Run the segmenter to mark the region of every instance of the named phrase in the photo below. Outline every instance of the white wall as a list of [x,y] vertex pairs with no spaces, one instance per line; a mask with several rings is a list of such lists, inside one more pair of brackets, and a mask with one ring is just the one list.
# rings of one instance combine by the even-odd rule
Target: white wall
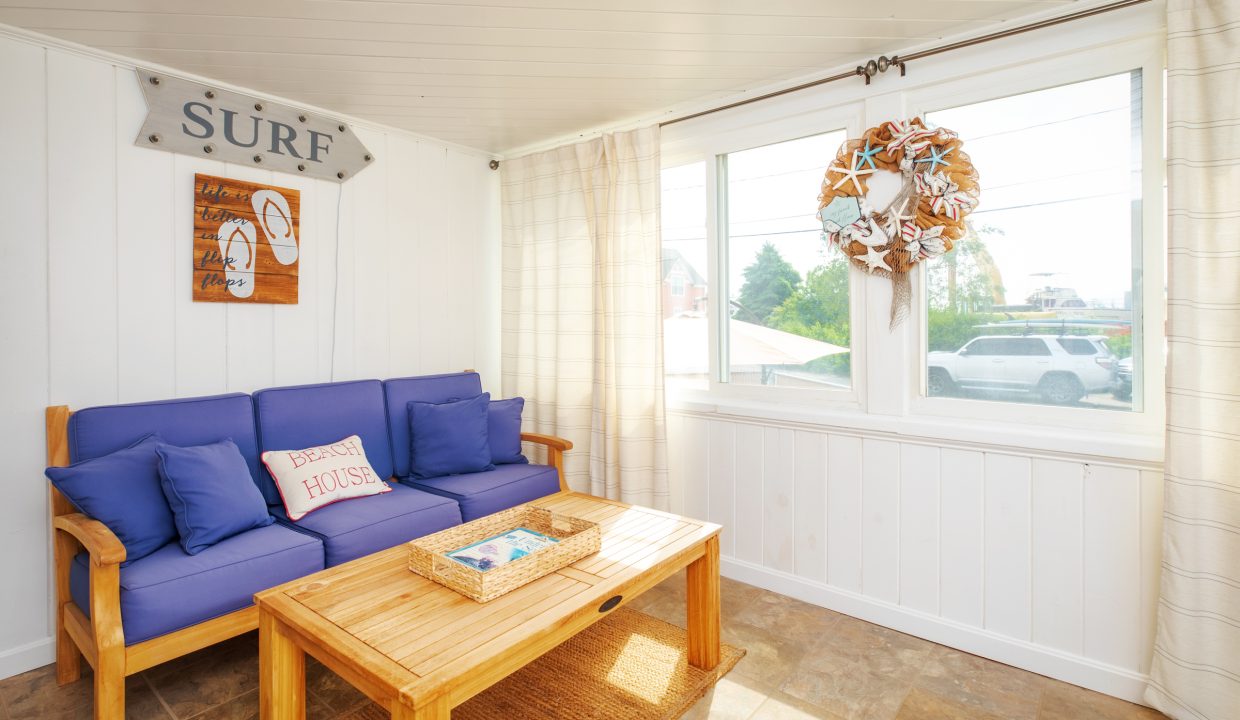
[[1163,473],[1157,464],[903,437],[896,434],[674,409],[668,414],[673,511],[723,524],[721,550],[725,575],[942,643],[1138,702],[1150,658],[1158,582]]
[[[257,389],[274,385],[477,369],[498,387],[498,181],[486,155],[381,127],[353,124],[377,160],[344,186],[133,146],[146,109],[131,66],[102,56],[40,44],[0,25],[0,97],[5,98],[0,128],[0,216],[4,277],[0,284],[0,434],[7,438],[4,498],[0,510],[0,678],[52,661],[49,585],[49,541],[43,410],[47,405],[84,406]],[[294,306],[191,303],[193,175],[197,172],[277,184],[301,190],[300,302]]]

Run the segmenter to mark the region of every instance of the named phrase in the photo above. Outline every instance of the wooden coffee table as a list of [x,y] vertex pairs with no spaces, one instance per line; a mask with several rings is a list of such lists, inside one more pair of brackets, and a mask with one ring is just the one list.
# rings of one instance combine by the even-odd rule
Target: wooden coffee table
[[574,493],[560,493],[534,503],[566,514],[599,522],[603,532],[600,552],[483,605],[409,571],[406,546],[398,546],[260,593],[255,597],[259,608],[261,717],[265,720],[305,718],[305,654],[309,653],[400,719],[450,718],[451,709],[515,671],[687,565],[688,662],[699,668],[714,669],[720,658],[719,525]]

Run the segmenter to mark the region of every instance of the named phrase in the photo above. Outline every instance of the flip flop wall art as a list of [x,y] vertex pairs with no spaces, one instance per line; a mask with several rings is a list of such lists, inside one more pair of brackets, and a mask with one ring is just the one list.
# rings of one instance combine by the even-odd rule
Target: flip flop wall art
[[195,174],[195,198],[193,300],[200,302],[224,302],[294,304],[298,303],[298,271],[300,251],[299,223],[300,195],[298,190],[205,175]]

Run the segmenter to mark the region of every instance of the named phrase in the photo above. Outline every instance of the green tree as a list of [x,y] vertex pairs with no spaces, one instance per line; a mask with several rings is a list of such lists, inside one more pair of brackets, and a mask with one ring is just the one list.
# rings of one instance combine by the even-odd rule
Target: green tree
[[[849,288],[849,264],[847,260],[837,257],[810,271],[804,283],[776,309],[772,312],[769,325],[773,328],[844,347],[850,347]],[[818,359],[808,364],[807,368],[813,371],[845,376],[850,373],[850,354],[844,353]]]
[[757,254],[753,263],[743,270],[744,281],[736,301],[737,307],[733,315],[736,319],[770,326],[770,317],[773,310],[781,305],[797,290],[801,283],[800,275],[780,254],[773,244],[766,242]]
[[987,243],[992,237],[1004,235],[1001,230],[987,225],[977,230],[969,223],[966,235],[955,243],[952,251],[927,264],[927,285],[930,308],[952,312],[967,313],[987,312],[997,305],[1005,305],[1005,290],[999,270],[987,248]]
[[973,313],[939,309],[932,306],[928,311],[928,324],[927,341],[929,351],[956,351],[973,338],[983,334],[995,334],[994,330],[987,332],[982,326],[1005,319],[1005,315],[993,313]]
[[994,308],[1005,304],[1005,291],[999,270],[987,248],[987,243],[992,237],[1004,235],[1001,230],[988,226],[978,229],[969,223],[966,235],[956,242],[952,251],[928,263],[926,269],[928,312],[927,342],[930,351],[955,351],[973,338],[987,332],[982,326],[1004,319],[1004,315],[991,312]]

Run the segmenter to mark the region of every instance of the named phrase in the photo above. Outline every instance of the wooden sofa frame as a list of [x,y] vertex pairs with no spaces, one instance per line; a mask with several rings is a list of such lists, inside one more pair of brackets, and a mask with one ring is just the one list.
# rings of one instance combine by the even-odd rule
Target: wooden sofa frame
[[[107,526],[78,512],[63,494],[50,485],[54,561],[57,683],[63,685],[80,680],[80,661],[84,657],[94,670],[94,719],[117,720],[125,717],[125,678],[151,667],[258,628],[258,607],[252,606],[129,646],[125,645],[120,606],[120,564],[126,560],[125,547]],[[50,406],[46,412],[48,466],[69,465],[68,424],[72,411],[66,406]],[[89,618],[73,600],[70,590],[70,569],[75,555],[83,549],[90,555]],[[563,456],[573,445],[566,439],[534,433],[521,433],[522,441],[543,445],[547,450],[547,464],[558,469],[560,492],[567,492]]]

